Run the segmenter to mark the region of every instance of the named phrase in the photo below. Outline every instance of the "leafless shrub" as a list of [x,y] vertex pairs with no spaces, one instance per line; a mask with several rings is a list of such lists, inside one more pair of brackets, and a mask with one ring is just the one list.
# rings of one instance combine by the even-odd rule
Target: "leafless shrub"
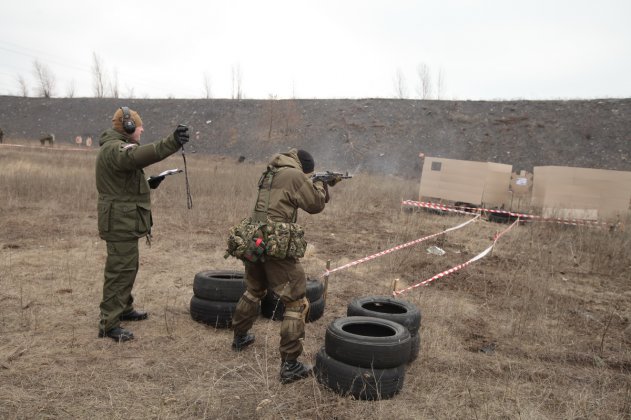
[[33,63],[34,74],[38,84],[38,95],[42,97],[49,98],[53,97],[55,92],[56,82],[54,75],[47,65],[42,63],[37,60],[36,59]]
[[421,99],[430,99],[432,94],[432,82],[430,68],[424,63],[418,64],[417,72],[419,79],[419,85],[418,94]]
[[210,77],[207,73],[203,73],[203,89],[204,99],[208,99],[212,98],[211,81]]
[[23,97],[28,97],[28,86],[24,76],[20,75],[17,77],[17,81],[19,88],[19,95]]
[[118,71],[114,70],[113,76],[111,81],[109,85],[110,89],[110,96],[113,98],[118,98],[120,97],[120,93],[118,75]]
[[243,77],[240,65],[238,63],[232,66],[232,99],[244,99],[243,92]]
[[394,79],[394,87],[395,97],[399,99],[405,99],[408,95],[406,82],[405,77],[401,69],[397,69]]
[[437,81],[436,88],[436,99],[442,99],[443,97],[445,79],[445,75],[444,71],[441,67],[438,71]]
[[107,83],[107,77],[102,59],[93,51],[93,63],[92,67],[93,85],[93,93],[96,98],[101,98],[105,97]]
[[68,83],[68,84],[66,92],[66,97],[69,98],[74,98],[76,89],[76,83],[74,79]]

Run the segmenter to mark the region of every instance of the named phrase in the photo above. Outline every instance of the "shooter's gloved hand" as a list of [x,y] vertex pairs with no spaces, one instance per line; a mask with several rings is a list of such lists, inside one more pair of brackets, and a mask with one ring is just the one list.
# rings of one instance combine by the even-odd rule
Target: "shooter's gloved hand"
[[177,143],[182,146],[188,142],[189,140],[189,134],[188,130],[189,130],[187,126],[181,124],[177,126],[177,127],[173,133],[174,138]]
[[165,175],[160,175],[162,176],[150,176],[148,180],[149,185],[151,189],[156,189],[165,178]]

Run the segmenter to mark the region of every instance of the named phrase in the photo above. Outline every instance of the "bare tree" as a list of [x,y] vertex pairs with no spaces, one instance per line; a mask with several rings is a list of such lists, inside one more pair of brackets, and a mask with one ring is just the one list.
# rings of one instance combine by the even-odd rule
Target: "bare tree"
[[203,90],[205,99],[208,99],[212,98],[211,83],[210,77],[207,73],[203,73]]
[[242,82],[242,74],[241,69],[239,64],[237,64],[232,66],[232,99],[243,99]]
[[93,51],[93,64],[92,68],[93,80],[93,90],[95,98],[103,98],[105,95],[105,91],[107,83],[104,67],[101,58]]
[[432,92],[431,82],[432,83],[430,70],[428,66],[424,63],[420,63],[417,68],[417,72],[419,79],[419,85],[418,94],[421,99],[430,99]]
[[33,62],[34,69],[34,73],[39,86],[38,90],[39,96],[47,98],[51,98],[54,94],[55,85],[56,85],[55,77],[47,66],[37,60]]
[[127,98],[133,99],[135,96],[134,88],[132,87],[126,86],[127,92],[125,96]]
[[268,95],[269,113],[269,122],[268,139],[271,139],[271,135],[273,130],[274,115],[275,105],[275,101],[278,99],[276,94],[270,94]]
[[69,98],[74,98],[76,89],[76,83],[74,79],[72,79],[67,86],[66,92],[66,96]]
[[19,87],[19,94],[24,97],[28,97],[28,88],[27,83],[25,79],[22,75],[18,75],[17,80]]
[[404,75],[401,69],[398,69],[394,80],[395,96],[400,99],[405,99],[407,96],[407,89]]
[[112,80],[109,85],[110,87],[110,91],[111,97],[115,98],[119,98],[120,96],[119,84],[118,79],[118,73],[115,69],[114,74]]
[[444,72],[442,68],[440,68],[438,72],[437,82],[437,86],[436,88],[437,92],[436,95],[436,99],[441,99],[443,94],[444,86]]

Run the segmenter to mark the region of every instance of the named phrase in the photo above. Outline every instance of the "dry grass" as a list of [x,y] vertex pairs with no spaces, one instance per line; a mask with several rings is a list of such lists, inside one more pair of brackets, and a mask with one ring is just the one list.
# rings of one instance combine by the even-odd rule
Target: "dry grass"
[[[501,239],[492,255],[464,270],[402,296],[422,308],[421,357],[408,367],[404,388],[393,400],[374,402],[353,401],[326,390],[312,379],[284,386],[277,383],[279,324],[262,318],[253,328],[258,340],[252,349],[238,355],[230,351],[231,331],[210,328],[192,321],[188,313],[194,273],[206,269],[241,269],[238,261],[222,259],[227,229],[250,212],[261,166],[238,164],[210,156],[188,155],[194,208],[187,211],[183,175],[171,176],[154,193],[155,238],[151,249],[141,244],[141,267],[134,293],[139,306],[150,311],[149,321],[130,325],[138,339],[124,345],[96,338],[105,249],[96,232],[94,172],[94,153],[1,147],[0,152],[0,370],[0,418],[8,418],[432,418],[598,418],[627,419],[631,417],[631,355],[629,329],[631,307],[629,234],[549,225],[520,226]],[[333,200],[323,214],[299,216],[311,245],[303,262],[309,275],[319,276],[330,258],[334,267],[393,245],[409,241],[460,223],[465,218],[424,213],[406,214],[399,210],[400,199],[415,198],[418,183],[397,178],[360,175],[333,188]],[[334,317],[344,316],[350,298],[387,293],[392,280],[399,277],[402,286],[415,283],[472,257],[488,246],[494,233],[504,226],[481,221],[443,237],[332,275],[325,317],[307,327],[304,359],[311,361],[322,344],[326,326]],[[177,154],[146,172],[151,173],[183,165]],[[428,254],[424,250],[433,243],[448,251],[442,258]]]

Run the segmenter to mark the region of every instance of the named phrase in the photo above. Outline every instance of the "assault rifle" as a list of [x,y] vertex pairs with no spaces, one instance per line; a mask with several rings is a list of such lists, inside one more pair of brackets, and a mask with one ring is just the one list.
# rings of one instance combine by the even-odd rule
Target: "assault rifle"
[[349,175],[347,171],[345,174],[338,172],[328,171],[323,172],[317,172],[312,175],[311,178],[313,182],[320,181],[331,186],[333,186],[339,182],[343,179],[349,179],[353,177]]

